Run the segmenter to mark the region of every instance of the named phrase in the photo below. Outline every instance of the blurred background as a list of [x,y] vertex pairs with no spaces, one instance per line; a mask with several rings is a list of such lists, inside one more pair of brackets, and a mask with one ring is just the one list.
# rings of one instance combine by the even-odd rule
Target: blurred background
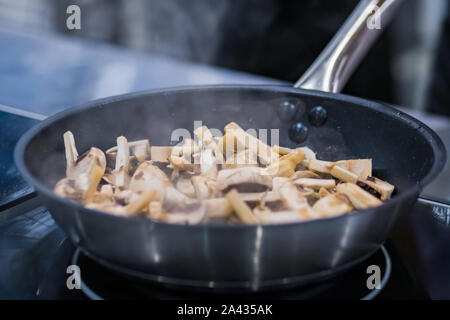
[[[107,43],[138,51],[161,55],[179,60],[217,66],[290,82],[297,80],[331,38],[356,4],[358,0],[289,0],[285,1],[267,0],[189,0],[0,0],[0,28],[44,36],[48,34],[61,34],[67,37],[83,38],[96,43]],[[447,39],[447,0],[406,0],[402,10],[363,63],[345,89],[345,93],[397,104],[414,109],[449,115],[450,109],[446,78],[449,67],[446,62]],[[81,30],[68,30],[66,26],[66,9],[71,3],[81,7]],[[48,57],[50,62],[62,58],[62,56]],[[3,50],[11,44],[3,42]],[[48,65],[48,60],[39,62]],[[130,75],[125,69],[124,76]],[[442,71],[438,77],[436,70]]]

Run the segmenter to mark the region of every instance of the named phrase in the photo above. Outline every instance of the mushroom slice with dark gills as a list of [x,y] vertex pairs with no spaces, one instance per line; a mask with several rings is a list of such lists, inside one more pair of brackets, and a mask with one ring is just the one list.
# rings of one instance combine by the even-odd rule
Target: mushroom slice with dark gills
[[380,179],[373,177],[369,176],[371,177],[367,177],[367,179],[363,180],[359,180],[356,184],[360,187],[382,200],[386,200],[390,198],[393,192],[395,187],[389,183]]
[[164,190],[168,187],[172,185],[169,179],[165,173],[160,169],[156,166],[152,164],[152,161],[145,161],[140,164],[133,175],[129,184],[129,189],[134,192],[140,192],[150,190],[157,190],[156,200],[162,199],[164,194]]
[[[100,175],[103,176],[106,166],[106,158],[103,152],[99,148],[92,147],[86,152],[80,156],[78,156],[72,133],[68,130],[64,135],[64,139],[66,159],[67,163],[66,172],[67,177],[74,189],[83,192],[92,188],[92,184],[97,179],[92,179],[93,171],[95,170],[96,176]],[[69,181],[65,182],[69,184]]]
[[350,201],[353,206],[358,209],[365,209],[371,207],[377,206],[382,204],[381,200],[380,200],[368,192],[356,185],[351,183],[342,183],[338,184],[336,188],[338,192],[344,194]]
[[265,172],[263,168],[255,167],[240,167],[242,168],[228,169],[222,170],[218,172],[217,182],[219,189],[224,190],[231,188],[236,188],[240,192],[261,192],[271,188],[272,186],[272,177]]

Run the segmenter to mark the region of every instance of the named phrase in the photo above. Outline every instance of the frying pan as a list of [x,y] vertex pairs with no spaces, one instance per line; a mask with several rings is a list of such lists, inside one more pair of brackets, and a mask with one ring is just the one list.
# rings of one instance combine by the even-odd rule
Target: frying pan
[[[409,212],[423,187],[437,175],[445,163],[445,149],[437,135],[423,123],[391,107],[364,99],[338,94],[353,70],[381,30],[367,27],[367,21],[376,5],[383,11],[382,19],[384,24],[399,2],[370,0],[361,2],[318,59],[294,87],[280,86],[205,86],[140,92],[98,100],[63,112],[49,118],[27,132],[20,140],[15,151],[16,164],[23,175],[35,188],[57,223],[61,226],[76,246],[93,259],[115,270],[144,279],[170,285],[223,290],[254,290],[307,283],[329,277],[349,268],[375,252],[386,239],[399,217]],[[149,138],[152,145],[169,145],[171,134],[177,128],[193,129],[193,120],[200,120],[210,128],[222,128],[231,120],[246,128],[280,129],[280,145],[290,147],[306,145],[317,151],[318,159],[331,160],[354,158],[374,158],[374,175],[395,184],[395,196],[379,207],[355,211],[342,216],[298,223],[275,225],[184,225],[168,224],[141,217],[120,217],[94,210],[55,195],[52,191],[54,184],[65,175],[65,161],[62,135],[67,130],[74,132],[79,150],[86,150],[93,145],[105,149],[113,145],[117,136],[124,135],[130,140]],[[299,145],[290,139],[289,128],[298,121],[310,128],[306,140]],[[316,127],[308,123],[310,109],[319,105],[326,109],[328,117],[324,125]],[[297,112],[286,117],[279,107],[285,100],[294,104]]]

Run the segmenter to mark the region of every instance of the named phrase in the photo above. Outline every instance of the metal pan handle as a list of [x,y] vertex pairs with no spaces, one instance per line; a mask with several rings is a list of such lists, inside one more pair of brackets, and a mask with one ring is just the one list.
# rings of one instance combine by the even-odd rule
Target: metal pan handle
[[361,0],[360,2],[346,21],[320,55],[303,75],[295,84],[294,87],[299,88],[317,90],[336,93],[341,91],[354,71],[378,37],[389,23],[393,15],[403,0]]

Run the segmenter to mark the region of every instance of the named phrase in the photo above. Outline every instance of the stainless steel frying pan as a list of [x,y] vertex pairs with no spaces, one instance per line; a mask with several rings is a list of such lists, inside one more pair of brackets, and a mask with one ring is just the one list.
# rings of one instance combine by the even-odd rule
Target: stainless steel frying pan
[[[367,21],[376,5],[381,13],[381,29],[385,26],[399,1],[382,1],[368,0],[361,3],[319,58],[294,87],[278,86],[210,86],[149,91],[99,100],[63,112],[44,121],[25,134],[17,145],[15,157],[19,170],[36,189],[56,221],[65,231],[75,245],[92,258],[111,268],[142,279],[180,286],[219,289],[257,290],[281,286],[301,284],[331,276],[352,266],[375,252],[386,239],[399,217],[409,212],[423,187],[437,175],[445,163],[445,151],[442,143],[435,133],[419,121],[397,110],[375,102],[349,96],[338,94],[354,69],[381,30],[367,28]],[[277,225],[172,225],[140,217],[124,218],[85,208],[81,205],[55,195],[52,191],[53,185],[66,174],[62,134],[69,129],[76,135],[79,151],[94,146],[105,149],[115,144],[115,136],[124,135],[131,140],[149,138],[152,145],[167,145],[172,131],[177,128],[191,128],[194,120],[201,120],[210,127],[221,128],[232,120],[246,128],[276,128],[280,130],[280,144],[289,147],[300,146],[289,139],[288,130],[293,123],[301,122],[310,128],[308,137],[302,145],[307,145],[318,152],[318,158],[326,160],[366,157],[374,158],[374,174],[396,185],[397,191],[394,197],[378,207],[353,212],[342,216],[300,223]],[[308,125],[308,112],[319,104],[328,111],[328,119],[322,127]],[[291,101],[298,110],[290,118],[280,117],[279,106],[281,101]],[[372,21],[371,26],[377,26],[377,21]]]

